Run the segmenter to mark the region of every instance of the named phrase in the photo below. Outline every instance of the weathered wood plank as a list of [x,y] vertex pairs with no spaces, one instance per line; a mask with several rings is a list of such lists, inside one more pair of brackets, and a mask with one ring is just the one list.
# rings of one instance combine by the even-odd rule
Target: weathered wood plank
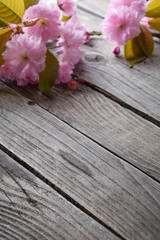
[[[113,45],[110,44],[101,37],[94,37],[90,43],[90,48],[86,45],[84,49],[85,51],[85,56],[79,64],[77,65],[76,72],[79,76],[83,78],[102,89],[118,98],[137,109],[152,117],[156,120],[160,121],[160,80],[160,53],[160,44],[155,43],[155,50],[153,56],[153,63],[146,59],[146,63],[140,63],[136,65],[131,69],[128,68],[128,64],[126,60],[122,57],[117,58],[113,56],[112,51]],[[100,31],[100,23],[102,19],[92,15],[79,10],[78,14],[80,19],[85,23],[87,27],[90,31],[95,30]],[[100,5],[97,0],[97,9]]]
[[1,92],[0,96],[1,110],[1,129],[0,141],[3,145],[20,158],[50,180],[74,199],[112,228],[127,239],[146,240],[156,239],[160,234],[160,184],[159,184],[141,172],[110,153],[92,141],[82,135],[46,111],[35,105],[29,105],[27,99],[18,94],[13,90],[1,84]]
[[[157,79],[150,76],[145,75],[137,71],[133,71],[129,69],[122,64],[119,63],[118,60],[113,59],[104,57],[101,53],[91,51],[86,53],[84,58],[81,63],[77,65],[76,69],[76,73],[81,77],[102,89],[103,92],[110,93],[117,99],[119,99],[138,110],[144,113],[152,118],[154,118],[150,120],[154,122],[160,127],[160,81]],[[159,68],[157,65],[157,69]]]
[[108,6],[108,2],[110,1],[106,0],[101,1],[103,0],[98,1],[94,0],[78,0],[77,2],[76,0],[78,8],[86,12],[91,13],[96,16],[100,17],[101,19],[104,15],[105,17],[105,14],[107,10]]
[[82,212],[58,194],[50,187],[45,184],[14,161],[1,151],[0,152],[0,224],[0,240],[6,239],[33,240],[66,239],[92,239],[117,240],[120,239],[110,232],[94,220]]
[[160,182],[160,165],[159,161],[160,153],[160,130],[158,127],[119,105],[103,95],[82,84],[77,87],[79,88],[75,91],[62,87],[54,87],[49,98],[42,94],[35,88],[32,86],[21,88],[17,88],[14,84],[10,85],[18,91],[32,100],[32,102],[37,104],[71,126],[95,141],[107,149],[121,157],[144,172]]
[[77,3],[77,7],[82,10],[86,12],[91,13],[91,14],[99,17],[102,18],[104,17],[106,12],[107,12],[109,0],[102,0],[98,1],[94,0],[73,0]]
[[[131,116],[129,111],[127,111],[115,104],[99,94],[84,87],[81,88],[80,92],[74,94],[70,91],[68,92],[61,89],[54,89],[52,93],[52,98],[48,99],[41,95],[32,88],[27,96],[31,97],[33,100],[52,113],[69,124],[90,137],[99,143],[117,154],[144,171],[151,176],[159,180],[160,180],[159,167],[159,157],[160,153],[159,142],[159,130],[151,124],[148,125],[145,121],[141,121],[137,120],[135,115]],[[94,16],[88,17],[88,14],[82,14],[82,11],[77,12],[84,22],[88,23],[87,27],[90,28],[94,23],[96,28],[98,20],[94,21]],[[103,60],[101,54],[97,58],[97,54],[90,53],[92,54],[86,54],[87,61],[89,61],[94,64],[95,62]],[[103,50],[103,45],[99,43],[103,40],[97,38],[94,42],[94,46],[102,52]],[[83,114],[84,108],[77,108],[79,99],[82,107],[84,105],[88,114]],[[73,98],[77,98],[71,103],[74,107],[68,111],[71,102]],[[117,108],[116,116],[109,113],[111,108],[113,113]],[[109,56],[112,49],[106,50]],[[100,117],[95,119],[95,112]],[[60,101],[65,101],[65,107]],[[26,89],[22,90],[26,95]],[[57,98],[53,98],[56,93]],[[116,63],[119,64],[119,58]],[[90,73],[90,77],[94,74]],[[108,100],[110,104],[108,108]],[[135,141],[131,141],[132,137]],[[107,118],[105,117],[107,112]],[[123,112],[124,116],[121,116]],[[70,114],[72,114],[72,120]],[[126,130],[126,125],[128,126]]]

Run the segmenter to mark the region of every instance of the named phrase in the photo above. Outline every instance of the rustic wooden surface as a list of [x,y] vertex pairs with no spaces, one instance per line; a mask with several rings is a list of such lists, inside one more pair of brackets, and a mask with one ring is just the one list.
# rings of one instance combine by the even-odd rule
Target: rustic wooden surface
[[[0,130],[0,187],[1,191],[0,200],[0,239],[28,239],[70,239],[112,239],[139,240],[158,240],[160,235],[160,100],[160,53],[160,44],[157,38],[152,63],[148,61],[139,64],[130,69],[123,57],[115,58],[111,52],[113,46],[109,44],[101,37],[93,37],[89,45],[84,46],[85,56],[77,66],[75,73],[86,80],[85,84],[80,84],[75,92],[63,86],[54,87],[51,92],[51,96],[47,97],[40,93],[36,86],[29,86],[22,88],[1,79],[0,84],[0,119],[1,123]],[[79,18],[85,23],[90,31],[97,30],[107,8],[107,1],[81,0],[77,2],[79,7],[78,14]]]
[[100,239],[98,238],[105,239],[115,240],[120,238],[117,237],[104,227],[78,209],[61,196],[54,190],[18,164],[1,151],[0,152],[0,159],[1,189],[0,187],[1,195],[0,203],[1,219],[0,226],[2,231],[0,236],[10,239],[64,239],[64,235],[68,239]]

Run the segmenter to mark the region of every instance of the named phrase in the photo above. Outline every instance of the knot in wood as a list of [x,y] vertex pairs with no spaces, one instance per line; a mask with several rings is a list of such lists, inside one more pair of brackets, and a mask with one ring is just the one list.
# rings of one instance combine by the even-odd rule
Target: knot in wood
[[103,62],[105,60],[104,56],[101,55],[96,53],[89,53],[85,55],[85,60],[86,60],[90,62]]

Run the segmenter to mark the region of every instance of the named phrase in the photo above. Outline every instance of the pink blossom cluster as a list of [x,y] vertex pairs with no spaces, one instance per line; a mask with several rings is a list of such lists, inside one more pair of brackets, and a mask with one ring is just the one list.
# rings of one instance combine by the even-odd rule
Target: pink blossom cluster
[[[80,23],[76,15],[73,15],[68,21],[64,23],[62,29],[62,33],[57,43],[57,49],[58,59],[60,63],[60,66],[59,75],[56,81],[57,85],[59,83],[63,83],[68,82],[73,71],[74,65],[77,64],[83,55],[83,52],[80,47],[87,41],[87,35],[85,27]],[[65,74],[62,73],[65,72]]]
[[39,73],[44,70],[45,64],[46,45],[41,41],[42,40],[26,34],[21,34],[19,35],[15,35],[11,40],[7,42],[5,51],[3,54],[3,58],[5,62],[1,67],[0,72],[1,77],[12,80],[16,80],[18,85],[27,85],[28,83],[35,84],[39,82]]
[[70,16],[74,15],[76,11],[76,6],[75,2],[74,2],[71,0],[64,0],[66,1],[62,0],[57,0],[58,5],[61,10],[66,14],[64,15]]
[[118,44],[119,45],[124,45],[126,44],[128,40],[132,39],[140,34],[140,27],[139,27],[141,19],[144,17],[146,10],[147,12],[146,1],[144,0],[112,0],[109,5],[109,8],[104,20],[102,22],[101,27],[102,29],[102,33],[107,41]]
[[[58,40],[57,44],[58,50],[57,49],[58,58],[60,65],[59,75],[56,83],[65,83],[70,81],[72,72],[75,64],[79,61],[83,54],[82,50],[80,48],[86,41],[87,32],[83,25],[79,21],[75,14],[76,7],[75,3],[71,0],[57,0],[58,5],[54,4],[53,0],[40,0],[38,4],[30,7],[25,11],[23,18],[23,22],[34,19],[38,18],[42,18],[34,26],[28,27],[23,27],[23,33],[19,34],[14,34],[10,41],[8,41],[6,45],[6,49],[2,55],[4,62],[0,69],[0,77],[7,78],[11,80],[16,80],[18,85],[25,85],[29,83],[34,84],[39,82],[39,73],[43,71],[45,67],[45,61],[47,48],[46,47],[46,42],[49,40],[56,41]],[[73,15],[67,22],[62,22],[62,17],[64,13],[68,16]],[[15,25],[11,25],[9,26],[15,28]]]
[[28,20],[35,19],[41,17],[42,17],[42,20],[38,21],[39,22],[35,25],[31,27],[24,27],[23,29],[24,33],[26,33],[30,35],[35,36],[38,38],[41,38],[42,41],[45,42],[49,40],[56,40],[60,33],[60,28],[61,24],[60,17],[60,12],[58,6],[51,2],[48,5],[47,1],[40,1],[38,5],[35,5],[27,9],[23,17],[23,21]]

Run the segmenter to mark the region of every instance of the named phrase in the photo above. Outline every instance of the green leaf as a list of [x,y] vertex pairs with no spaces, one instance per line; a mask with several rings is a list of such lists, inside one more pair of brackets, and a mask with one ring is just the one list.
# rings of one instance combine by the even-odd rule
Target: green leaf
[[39,22],[40,21],[45,19],[40,17],[39,18],[28,20],[25,21],[18,26],[23,27],[29,27],[33,26]]
[[17,24],[20,23],[22,18],[24,14],[25,9],[24,6],[24,1],[22,0],[0,0],[0,21],[7,25],[9,24],[7,23],[13,23]]
[[25,8],[26,9],[33,5],[34,5],[38,4],[39,0],[24,0]]
[[130,65],[128,66],[131,67],[135,64],[139,62],[144,61],[146,57],[146,55],[141,47],[137,38],[137,37],[133,39],[128,41],[126,45],[125,46],[125,57],[128,62],[129,60]]
[[147,6],[148,8],[148,12],[147,10],[146,15],[147,17],[151,17],[155,18],[160,17],[160,0],[152,0]]
[[2,65],[4,61],[3,62],[2,53],[4,52],[6,47],[5,46],[6,43],[10,38],[13,32],[14,31],[10,28],[6,28],[4,29],[0,29],[0,66]]
[[143,62],[146,58],[146,56],[141,56],[143,57],[138,57],[130,60],[129,63],[130,63],[129,68],[132,68],[136,63]]
[[148,22],[151,27],[159,31],[160,31],[160,18],[156,18],[156,19],[151,20]]
[[59,69],[59,63],[55,56],[48,50],[47,49],[46,60],[46,66],[43,72],[40,73],[39,89],[44,93],[48,95],[57,78]]
[[145,57],[151,58],[154,47],[154,43],[152,35],[148,29],[143,25],[140,25],[141,33],[135,38],[131,40],[129,40],[125,46],[125,56],[126,60],[128,60],[130,64],[129,67],[131,67],[135,64],[139,62],[143,61],[147,58]]
[[63,15],[62,20],[63,22],[67,22],[72,16],[67,16]]
[[0,21],[0,28],[2,28],[7,27],[8,23],[3,23],[5,22]]
[[141,33],[137,38],[141,48],[148,58],[151,58],[152,57],[152,53],[154,49],[154,43],[152,35],[148,29],[143,25],[140,25]]

